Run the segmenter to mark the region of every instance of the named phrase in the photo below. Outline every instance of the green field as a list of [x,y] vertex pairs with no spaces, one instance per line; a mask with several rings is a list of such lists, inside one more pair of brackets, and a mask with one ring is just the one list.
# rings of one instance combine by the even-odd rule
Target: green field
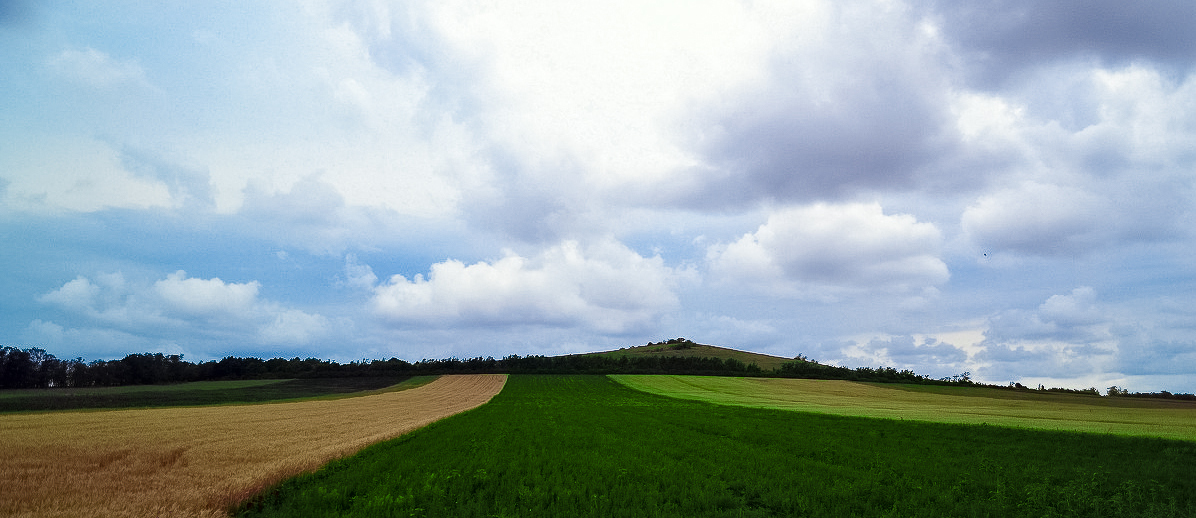
[[950,387],[859,383],[835,380],[677,376],[611,375],[613,379],[631,388],[655,394],[720,404],[773,409],[806,411],[841,415],[970,424],[985,424],[1042,429],[1159,437],[1196,441],[1196,402],[1187,401],[1139,399],[1009,390],[986,387]]
[[[405,379],[392,377],[361,377],[357,378],[331,378],[217,381],[209,381],[162,385],[145,385],[116,387],[36,389],[0,391],[0,412],[184,406],[255,403],[323,397],[346,397],[394,387]],[[431,377],[412,378],[397,388],[405,388],[412,383],[426,383]]]
[[986,426],[879,419],[724,405],[661,396],[634,390],[603,376],[513,376],[500,394],[485,405],[368,449],[267,491],[238,512],[239,516],[545,516],[689,516],[981,516],[1167,517],[1196,515],[1196,445],[1185,441]]

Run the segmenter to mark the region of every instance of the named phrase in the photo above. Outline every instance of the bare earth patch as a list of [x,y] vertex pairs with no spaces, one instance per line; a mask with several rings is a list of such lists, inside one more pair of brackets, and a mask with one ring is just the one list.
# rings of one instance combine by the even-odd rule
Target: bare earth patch
[[315,469],[331,460],[487,402],[504,387],[506,375],[444,376],[429,384],[407,390],[346,399],[258,405],[4,415],[0,421],[0,515],[22,517],[158,517],[167,516],[224,517],[230,507],[285,478]]

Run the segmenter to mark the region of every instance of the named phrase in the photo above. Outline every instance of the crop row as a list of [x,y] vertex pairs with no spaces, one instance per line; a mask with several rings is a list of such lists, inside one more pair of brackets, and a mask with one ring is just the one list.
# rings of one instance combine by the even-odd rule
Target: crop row
[[1196,481],[1191,476],[1196,450],[1191,442],[984,426],[873,419],[720,405],[669,398],[633,390],[600,376],[517,376],[488,404],[371,448],[264,492],[240,510],[240,516],[835,516],[1196,516]]

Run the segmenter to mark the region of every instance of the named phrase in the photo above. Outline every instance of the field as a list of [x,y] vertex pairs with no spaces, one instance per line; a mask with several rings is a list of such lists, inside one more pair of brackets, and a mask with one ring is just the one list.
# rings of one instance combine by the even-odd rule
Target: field
[[880,419],[725,405],[661,396],[627,388],[604,376],[511,376],[502,392],[488,404],[369,448],[317,471],[279,484],[240,509],[240,516],[463,516],[596,516],[826,516],[1020,516],[1047,517],[1196,516],[1196,444],[1186,441],[989,426]]
[[791,359],[715,346],[689,342],[682,344],[659,344],[638,346],[590,354],[614,358],[625,356],[630,357],[650,357],[671,356],[705,358],[716,358],[724,360],[732,358],[747,364],[754,363],[765,370],[772,370],[779,369],[782,364],[793,360]]
[[[343,397],[360,395],[364,391],[374,391],[396,386],[404,378],[384,377],[355,377],[351,378],[278,379],[262,380],[206,381],[164,385],[146,385],[92,388],[65,388],[10,390],[0,391],[0,412],[83,409],[88,408],[134,408],[184,406],[198,406],[262,402],[323,397]],[[403,383],[400,388],[407,388],[410,383]]]
[[614,375],[613,379],[629,387],[656,394],[721,404],[774,409],[807,411],[841,415],[970,424],[984,424],[1042,429],[1147,436],[1196,441],[1196,402],[1187,401],[1138,399],[1008,390],[983,387],[937,387],[859,383],[835,380],[668,376]]
[[0,414],[0,516],[77,517],[225,516],[227,509],[279,480],[310,470],[376,442],[391,438],[452,414],[480,406],[503,388],[504,375],[445,376],[431,383],[406,390],[343,399],[248,405],[99,411]]

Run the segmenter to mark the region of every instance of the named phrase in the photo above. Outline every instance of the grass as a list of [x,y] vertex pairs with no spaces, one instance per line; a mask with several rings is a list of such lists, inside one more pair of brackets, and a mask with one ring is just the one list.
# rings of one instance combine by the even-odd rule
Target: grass
[[490,403],[367,449],[267,491],[239,510],[242,517],[297,516],[609,517],[900,516],[1053,517],[1196,516],[1196,481],[1191,477],[1196,449],[1190,442],[982,426],[889,420],[730,406],[665,397],[637,391],[600,376],[515,376]]
[[227,516],[227,509],[280,480],[317,468],[327,462],[455,413],[481,405],[501,389],[505,377],[501,375],[446,376],[418,387],[361,397],[252,405],[96,411],[0,414],[0,516],[43,517],[147,517],[170,516],[207,517]]
[[403,382],[405,378],[385,377],[359,377],[355,378],[326,378],[275,380],[208,381],[163,385],[149,385],[118,387],[33,389],[0,391],[0,412],[114,408],[137,408],[255,403],[325,397],[347,397],[384,389]]
[[1158,437],[1196,441],[1196,401],[1156,400],[1008,390],[983,387],[953,387],[859,383],[836,380],[823,380],[674,376],[613,375],[613,379],[632,388],[656,394],[720,404],[762,408],[806,411],[842,415],[969,424],[986,424],[1041,429]]
[[732,358],[747,364],[754,363],[765,370],[772,370],[779,369],[782,364],[792,361],[792,359],[751,352],[689,342],[682,344],[652,344],[590,354],[614,358],[626,356],[634,357],[670,356],[727,359]]

